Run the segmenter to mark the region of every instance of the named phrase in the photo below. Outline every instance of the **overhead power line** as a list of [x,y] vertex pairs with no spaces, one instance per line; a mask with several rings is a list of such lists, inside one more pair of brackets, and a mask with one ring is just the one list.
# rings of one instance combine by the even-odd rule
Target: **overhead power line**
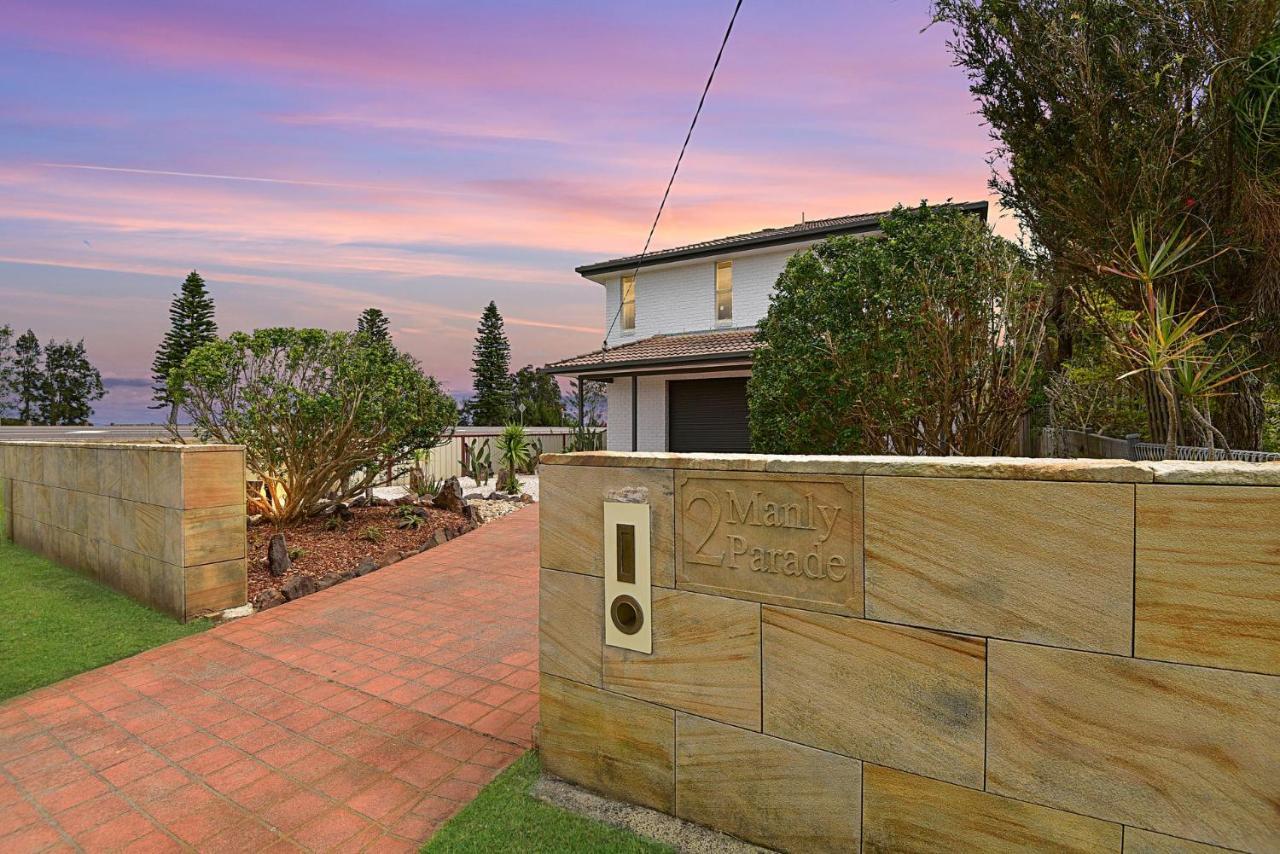
[[[703,89],[690,124],[647,237],[642,251],[638,257],[632,275],[636,275],[649,249],[672,188],[719,66],[742,4],[744,0],[737,0],[736,4],[718,50],[711,70]],[[622,294],[619,290],[619,306],[607,330],[602,347],[602,356],[607,347],[607,340],[622,311]]]

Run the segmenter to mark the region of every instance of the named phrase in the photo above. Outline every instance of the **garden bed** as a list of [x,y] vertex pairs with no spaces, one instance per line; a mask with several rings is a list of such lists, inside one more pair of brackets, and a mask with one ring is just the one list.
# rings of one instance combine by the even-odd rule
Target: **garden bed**
[[[417,528],[400,528],[403,518],[400,507],[377,506],[350,509],[350,519],[341,522],[330,516],[317,517],[283,528],[264,522],[249,525],[247,535],[248,601],[260,610],[367,573],[432,547],[470,530],[471,525],[463,515],[432,507],[415,508],[420,514]],[[269,541],[276,533],[284,533],[292,565],[281,577],[271,576],[268,567],[267,555]]]

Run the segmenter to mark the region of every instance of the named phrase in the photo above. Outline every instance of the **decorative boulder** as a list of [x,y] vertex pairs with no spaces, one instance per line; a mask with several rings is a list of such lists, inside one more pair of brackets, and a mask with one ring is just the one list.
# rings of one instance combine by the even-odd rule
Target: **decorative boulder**
[[378,569],[380,565],[372,558],[366,557],[355,567],[354,572],[357,577],[366,575]]
[[271,537],[268,547],[267,562],[270,575],[279,578],[291,569],[291,561],[287,544],[283,534],[277,533]]
[[269,588],[256,594],[252,598],[251,603],[257,611],[262,611],[281,604],[288,601],[278,588]]
[[467,505],[459,481],[455,475],[446,480],[437,494],[432,501],[433,505],[443,510],[463,514]]
[[281,591],[288,600],[292,601],[317,591],[317,584],[311,576],[305,575],[297,575],[289,580],[281,587]]

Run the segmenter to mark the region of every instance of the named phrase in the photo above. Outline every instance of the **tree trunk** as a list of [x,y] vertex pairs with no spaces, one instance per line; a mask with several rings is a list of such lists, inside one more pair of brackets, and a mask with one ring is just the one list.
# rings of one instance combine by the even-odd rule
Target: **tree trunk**
[[1258,450],[1261,446],[1265,414],[1262,396],[1263,382],[1255,373],[1235,380],[1228,388],[1228,394],[1219,399],[1216,408],[1217,422],[1230,447],[1234,449]]
[[[1148,424],[1148,432],[1153,442],[1166,442],[1168,437],[1171,405],[1153,374],[1149,371],[1141,374],[1140,379],[1147,406]],[[1173,417],[1175,444],[1183,443],[1185,438],[1180,414],[1175,403],[1173,407]],[[1176,391],[1173,392],[1176,401]]]

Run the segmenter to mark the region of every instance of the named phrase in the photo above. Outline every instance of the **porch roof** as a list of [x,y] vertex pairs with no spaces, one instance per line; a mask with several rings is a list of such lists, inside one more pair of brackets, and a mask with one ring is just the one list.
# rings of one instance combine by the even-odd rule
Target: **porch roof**
[[750,327],[687,333],[660,334],[579,355],[548,364],[541,370],[546,373],[583,375],[594,374],[608,374],[619,370],[646,367],[693,365],[705,366],[709,363],[720,363],[749,365],[756,345],[756,328]]

